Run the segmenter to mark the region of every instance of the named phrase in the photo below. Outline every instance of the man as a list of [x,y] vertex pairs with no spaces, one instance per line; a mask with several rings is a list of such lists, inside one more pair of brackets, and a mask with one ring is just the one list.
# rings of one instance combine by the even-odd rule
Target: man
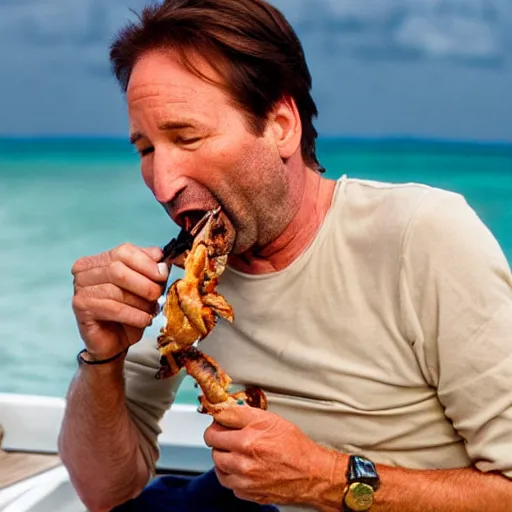
[[[227,215],[235,246],[219,289],[235,310],[235,324],[220,323],[201,345],[237,383],[261,386],[269,398],[269,411],[236,406],[216,416],[204,435],[212,453],[217,481],[241,503],[277,504],[281,510],[360,510],[413,512],[512,511],[512,278],[506,259],[493,236],[459,195],[417,184],[395,185],[343,178],[335,182],[324,178],[315,154],[314,103],[310,95],[311,80],[299,41],[281,13],[261,0],[170,0],[144,11],[139,22],[126,27],[112,46],[111,57],[116,75],[127,95],[131,137],[140,154],[143,180],[177,225],[190,227],[201,213],[220,205]],[[70,390],[60,440],[60,452],[80,496],[91,511],[109,510],[124,503],[145,503],[153,486],[144,490],[157,462],[158,421],[171,405],[182,377],[155,381],[159,358],[154,341],[142,337],[169,276],[160,249],[124,245],[103,254],[82,258],[73,267],[75,290],[73,305],[86,350]],[[176,493],[159,490],[159,506],[178,507]]]

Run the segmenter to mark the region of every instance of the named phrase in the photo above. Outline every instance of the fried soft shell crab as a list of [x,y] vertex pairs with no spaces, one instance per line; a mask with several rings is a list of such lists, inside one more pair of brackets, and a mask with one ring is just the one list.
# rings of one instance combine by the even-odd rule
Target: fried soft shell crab
[[161,357],[159,370],[155,378],[164,379],[176,375],[182,368],[193,377],[203,392],[199,397],[200,405],[199,412],[213,415],[228,406],[243,404],[263,409],[267,409],[267,401],[262,389],[248,386],[245,390],[230,394],[231,379],[218,365],[214,359],[200,351],[194,345],[204,339],[214,329],[218,316],[233,323],[234,315],[232,308],[216,290],[219,278],[224,271],[231,248],[226,235],[226,230],[218,207],[203,217],[200,228],[194,237],[191,248],[184,253],[184,277],[176,281],[170,286],[163,309],[167,321],[166,326],[161,329],[157,342]]

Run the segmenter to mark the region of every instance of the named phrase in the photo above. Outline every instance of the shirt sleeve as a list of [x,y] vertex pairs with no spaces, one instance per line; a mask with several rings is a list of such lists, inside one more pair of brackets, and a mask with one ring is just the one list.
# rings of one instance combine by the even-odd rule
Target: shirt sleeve
[[159,455],[158,436],[161,432],[160,422],[165,413],[172,405],[185,374],[182,370],[177,376],[163,380],[158,380],[154,377],[158,370],[160,358],[155,339],[145,338],[130,348],[125,361],[125,387],[126,403],[131,419],[138,428],[141,435],[141,451],[148,466],[153,476]]
[[404,238],[399,285],[403,324],[427,381],[437,389],[438,397],[454,427],[465,441],[467,453],[477,468],[482,471],[497,471],[512,479],[512,277],[509,265],[496,239],[461,195],[434,189],[423,200],[412,219]]

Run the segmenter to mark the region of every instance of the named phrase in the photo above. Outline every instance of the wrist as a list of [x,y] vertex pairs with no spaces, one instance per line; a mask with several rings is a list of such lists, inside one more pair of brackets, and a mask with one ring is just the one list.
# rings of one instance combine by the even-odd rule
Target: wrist
[[311,492],[308,504],[315,506],[323,512],[340,512],[342,508],[346,479],[345,477],[349,459],[348,455],[342,453],[319,445],[319,449],[311,467],[314,474],[312,479],[316,484]]
[[118,359],[124,358],[127,352],[127,349],[121,349],[104,353],[94,352],[87,348],[83,348],[78,354],[79,358],[83,360],[83,362],[93,364],[100,364],[112,362]]
[[123,370],[125,358],[126,358],[127,350],[125,350],[111,354],[101,354],[91,353],[88,349],[84,349],[77,354],[77,361],[80,368],[89,368],[94,369],[95,372],[110,373],[118,373]]

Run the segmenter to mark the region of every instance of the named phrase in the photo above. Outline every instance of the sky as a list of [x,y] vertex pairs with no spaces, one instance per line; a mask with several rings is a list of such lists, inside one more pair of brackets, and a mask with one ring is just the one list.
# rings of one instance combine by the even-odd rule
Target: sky
[[[512,0],[273,0],[274,5],[284,12],[302,40],[314,81],[313,94],[320,112],[316,125],[322,136],[366,137],[400,137],[404,136],[479,141],[512,141]],[[108,47],[117,30],[145,4],[143,0],[0,0],[0,135],[68,135],[127,136],[126,102],[109,70]]]

